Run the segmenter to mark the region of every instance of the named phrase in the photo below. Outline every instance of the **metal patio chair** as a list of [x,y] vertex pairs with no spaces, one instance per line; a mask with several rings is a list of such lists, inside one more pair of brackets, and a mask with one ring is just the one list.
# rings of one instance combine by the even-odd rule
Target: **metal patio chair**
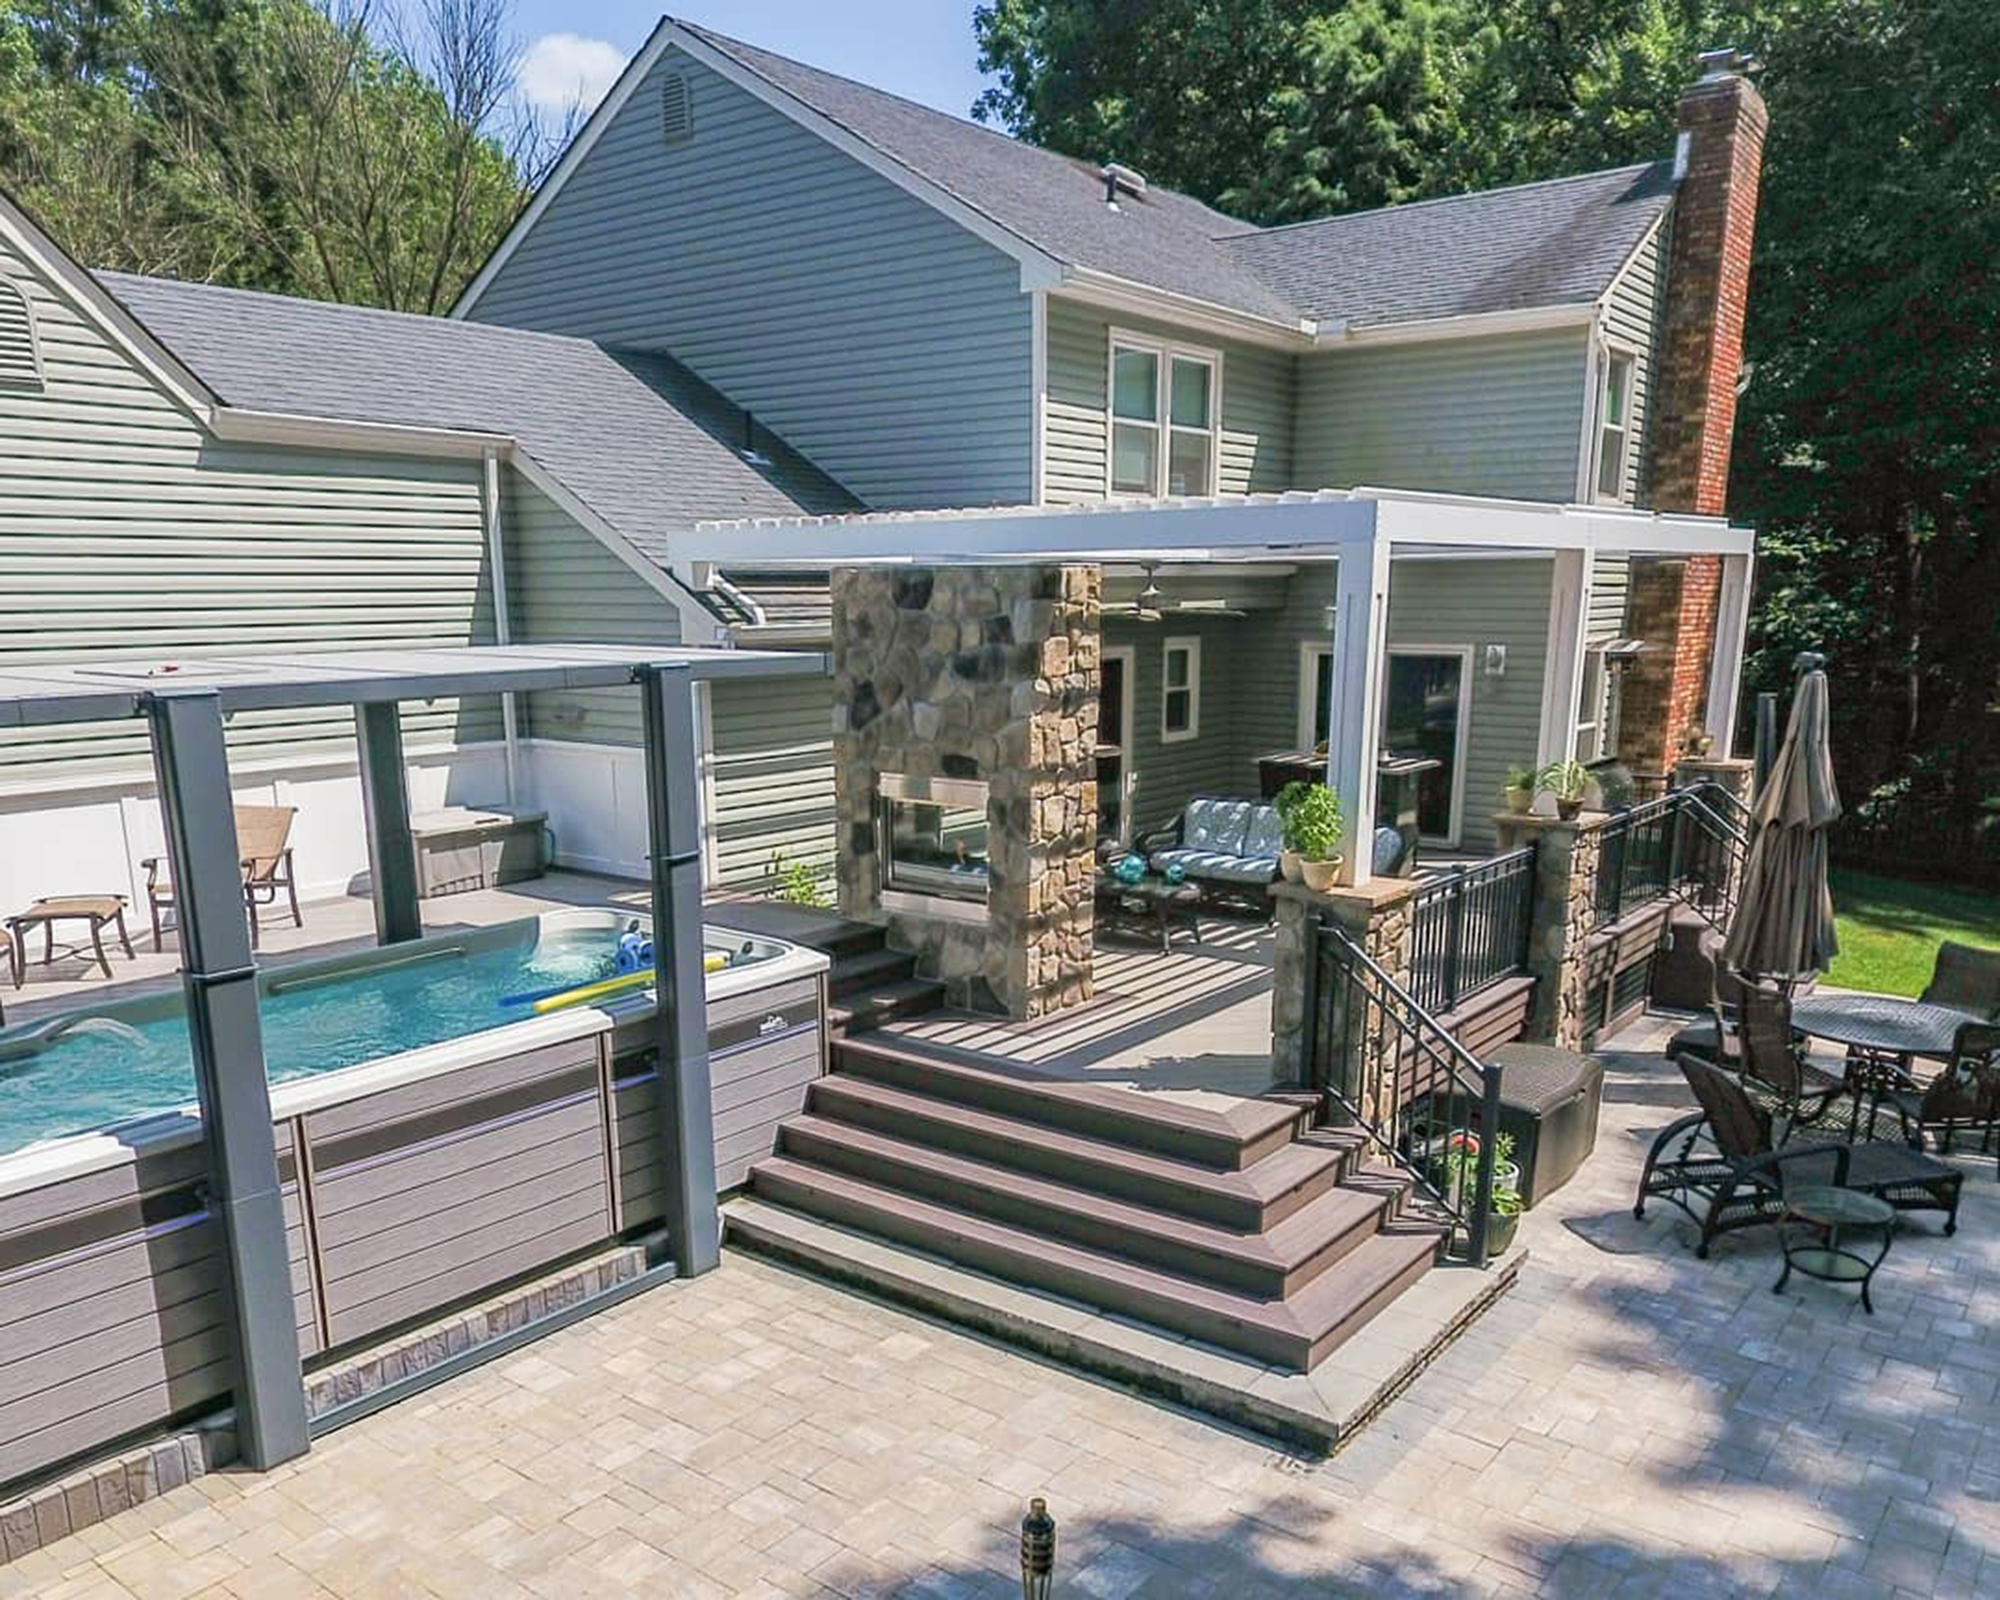
[[[260,907],[276,905],[282,893],[296,927],[303,927],[289,835],[298,808],[287,806],[241,805],[234,808],[244,899],[254,948],[260,943]],[[175,892],[162,858],[152,857],[140,862],[147,872],[146,892],[150,909],[153,949],[161,951],[164,914],[174,906]]]
[[1955,1035],[1952,1057],[1945,1067],[1919,1090],[1895,1089],[1882,1095],[1876,1105],[1895,1111],[1906,1133],[1918,1140],[1927,1131],[1937,1136],[1937,1149],[1949,1155],[1957,1131],[1980,1132],[1980,1151],[1996,1156],[1996,1178],[2000,1178],[2000,1024],[1967,1022]]

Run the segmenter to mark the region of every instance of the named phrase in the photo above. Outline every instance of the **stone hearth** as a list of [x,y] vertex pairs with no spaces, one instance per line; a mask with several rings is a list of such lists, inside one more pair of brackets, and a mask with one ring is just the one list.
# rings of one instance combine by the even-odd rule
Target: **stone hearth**
[[[918,956],[920,972],[946,984],[952,1003],[1026,1019],[1090,999],[1101,578],[1095,566],[1030,565],[920,569],[841,569],[833,574],[834,743],[839,841],[838,878],[842,914],[887,926],[891,943]],[[884,773],[915,781],[947,779],[987,783],[988,895],[983,917],[941,904],[935,914],[883,906],[878,809]]]

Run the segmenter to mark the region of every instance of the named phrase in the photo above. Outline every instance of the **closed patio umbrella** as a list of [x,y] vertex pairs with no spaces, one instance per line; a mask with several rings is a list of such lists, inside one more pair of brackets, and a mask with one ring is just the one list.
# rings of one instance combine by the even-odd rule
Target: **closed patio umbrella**
[[1830,759],[1827,681],[1814,656],[1797,684],[1788,729],[1753,812],[1753,834],[1737,909],[1724,945],[1723,959],[1736,970],[1791,983],[1825,969],[1838,950],[1828,876],[1828,831],[1842,814]]

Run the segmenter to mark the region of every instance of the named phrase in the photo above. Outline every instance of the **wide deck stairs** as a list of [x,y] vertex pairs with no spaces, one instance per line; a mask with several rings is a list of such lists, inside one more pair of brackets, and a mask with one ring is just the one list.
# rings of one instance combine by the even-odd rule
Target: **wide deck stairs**
[[1292,1370],[1308,1371],[1426,1272],[1437,1258],[1444,1229],[1419,1212],[1408,1176],[1367,1159],[1358,1135],[1307,1128],[1299,1101],[1153,1093],[1033,1075],[1009,1062],[866,1027],[869,1020],[934,1008],[937,998],[904,986],[922,984],[862,933],[839,933],[831,982],[843,1019],[833,1039],[831,1073],[813,1084],[806,1111],[782,1124],[777,1152],[752,1168],[748,1199],[725,1213],[735,1241],[797,1258],[802,1254],[787,1219],[807,1218]]

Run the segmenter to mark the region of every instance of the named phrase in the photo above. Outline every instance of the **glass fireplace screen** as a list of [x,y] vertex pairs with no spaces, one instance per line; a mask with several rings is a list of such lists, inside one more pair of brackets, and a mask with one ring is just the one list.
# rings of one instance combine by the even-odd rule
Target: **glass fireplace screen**
[[988,881],[986,785],[962,780],[908,781],[884,774],[879,803],[879,843],[885,868],[885,889],[984,904],[987,899]]

